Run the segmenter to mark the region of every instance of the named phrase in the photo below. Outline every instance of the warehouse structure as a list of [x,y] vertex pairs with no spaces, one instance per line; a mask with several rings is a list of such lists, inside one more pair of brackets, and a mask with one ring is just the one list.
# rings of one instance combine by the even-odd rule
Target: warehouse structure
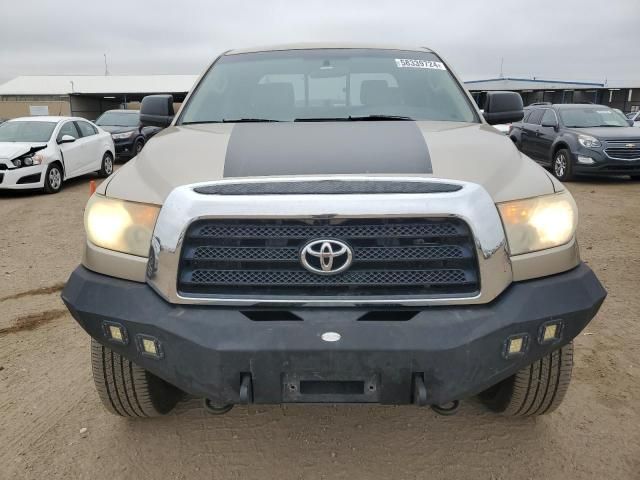
[[610,85],[602,83],[574,81],[565,81],[518,78],[495,78],[491,79],[468,81],[464,83],[480,106],[484,104],[484,96],[487,91],[506,90],[520,93],[525,105],[538,102],[563,103],[593,103],[605,105],[627,112],[640,110],[640,81],[619,83]]
[[136,75],[126,76],[56,75],[54,76],[20,76],[0,86],[0,119],[34,115],[69,115],[95,119],[103,112],[110,109],[125,108],[136,108],[143,97],[150,94],[172,94],[177,103],[181,103],[196,79],[196,75]]
[[[173,94],[176,103],[181,103],[197,79],[197,75],[55,75],[51,76],[20,76],[0,86],[0,119],[34,115],[71,115],[94,119],[106,110],[120,108],[136,108],[144,95],[164,93]],[[640,110],[640,81],[608,85],[603,83],[575,81],[565,81],[519,78],[494,78],[483,80],[475,80],[464,82],[481,107],[487,91],[506,90],[520,92],[526,105],[536,102],[569,103],[595,103],[607,105],[628,112]]]

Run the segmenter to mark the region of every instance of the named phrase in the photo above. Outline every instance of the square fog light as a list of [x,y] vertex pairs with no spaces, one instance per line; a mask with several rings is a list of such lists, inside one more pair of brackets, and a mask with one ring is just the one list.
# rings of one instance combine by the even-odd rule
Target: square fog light
[[541,344],[554,342],[560,339],[562,331],[562,321],[552,321],[544,324],[540,327],[539,340]]
[[108,340],[114,343],[118,343],[124,345],[128,343],[128,337],[126,328],[120,324],[113,322],[103,322],[103,331]]
[[145,356],[157,359],[163,358],[163,353],[160,342],[156,338],[146,335],[137,335],[138,342],[138,346],[141,353]]
[[528,347],[528,338],[529,338],[527,334],[519,334],[508,337],[505,342],[504,355],[506,358],[510,358],[516,356],[522,355],[527,351]]

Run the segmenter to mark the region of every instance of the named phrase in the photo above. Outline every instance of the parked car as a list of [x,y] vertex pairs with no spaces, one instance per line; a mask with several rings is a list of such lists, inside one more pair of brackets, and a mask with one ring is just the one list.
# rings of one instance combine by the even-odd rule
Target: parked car
[[96,124],[106,131],[110,132],[114,141],[117,157],[130,158],[136,156],[142,149],[147,141],[162,128],[151,126],[143,127],[140,122],[140,114],[139,110],[110,110],[105,112],[96,120]]
[[630,127],[627,119],[619,112],[606,106],[589,104],[550,104],[526,107],[523,120],[513,124],[509,136],[522,152],[545,167],[550,167],[555,176],[562,181],[569,181],[577,174],[618,175],[628,175],[635,180],[640,179],[640,134],[637,128]]
[[0,125],[0,189],[29,189],[40,188],[49,193],[57,193],[62,187],[65,180],[92,172],[97,172],[104,177],[109,176],[113,171],[114,147],[110,134],[83,118],[67,117],[39,116],[12,119]]
[[575,202],[566,188],[488,124],[509,123],[523,118],[522,98],[515,92],[489,92],[483,116],[448,64],[432,50],[296,45],[225,52],[196,84],[176,119],[171,95],[145,97],[140,108],[143,125],[171,126],[155,136],[135,159],[125,165],[91,197],[84,213],[87,236],[83,264],[73,272],[61,296],[74,317],[91,337],[91,358],[97,391],[106,409],[121,416],[144,417],[168,413],[184,392],[203,397],[210,413],[226,413],[233,404],[326,403],[366,403],[431,405],[438,413],[453,414],[460,400],[476,394],[494,411],[516,416],[547,414],[561,403],[571,379],[574,339],[595,315],[607,294],[590,268],[580,261],[576,232],[578,217]]
[[633,122],[633,126],[638,127],[640,127],[640,111],[635,111],[637,112],[631,112],[626,114],[627,118]]

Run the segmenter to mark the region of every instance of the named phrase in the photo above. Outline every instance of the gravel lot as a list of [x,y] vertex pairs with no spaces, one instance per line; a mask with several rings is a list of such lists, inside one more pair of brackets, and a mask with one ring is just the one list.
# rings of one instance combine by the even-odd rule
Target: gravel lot
[[412,407],[334,406],[237,407],[225,417],[209,417],[194,398],[181,404],[174,415],[159,419],[129,421],[107,414],[100,405],[91,380],[88,337],[64,309],[58,294],[72,269],[79,263],[83,240],[82,211],[87,198],[89,176],[70,182],[61,194],[50,196],[38,194],[0,194],[0,478],[96,478],[205,478],[234,479],[345,478],[554,479],[640,479],[640,229],[640,184],[623,179],[584,180],[569,184],[581,211],[580,239],[583,256],[602,280],[610,294],[600,313],[577,340],[576,365],[573,382],[563,406],[546,418],[512,420],[488,414],[476,401],[465,401],[457,417],[439,417],[430,410]]

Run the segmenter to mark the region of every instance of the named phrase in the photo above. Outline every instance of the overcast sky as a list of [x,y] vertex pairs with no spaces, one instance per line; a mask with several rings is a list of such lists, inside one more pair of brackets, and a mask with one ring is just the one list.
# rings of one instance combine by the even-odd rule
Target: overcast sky
[[62,0],[0,0],[0,6],[5,5],[0,16],[0,82],[21,75],[50,74],[104,74],[103,52],[107,54],[110,74],[198,73],[221,51],[239,47],[297,41],[359,41],[428,46],[442,54],[466,80],[497,77],[503,56],[505,76],[601,81],[640,80],[640,0],[531,0],[527,1],[491,0],[368,0],[288,0],[231,1],[217,0],[197,2],[189,0],[122,1]]

